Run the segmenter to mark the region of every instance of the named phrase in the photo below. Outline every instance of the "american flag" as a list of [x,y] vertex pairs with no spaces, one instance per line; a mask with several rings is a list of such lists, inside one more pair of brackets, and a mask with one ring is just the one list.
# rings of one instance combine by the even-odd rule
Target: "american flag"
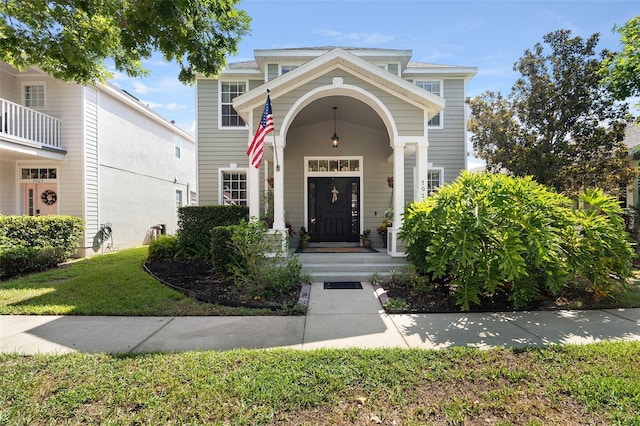
[[247,151],[247,154],[250,158],[250,162],[255,168],[259,168],[262,162],[265,136],[270,132],[274,130],[273,117],[270,96],[268,95],[264,108],[260,123],[252,141]]

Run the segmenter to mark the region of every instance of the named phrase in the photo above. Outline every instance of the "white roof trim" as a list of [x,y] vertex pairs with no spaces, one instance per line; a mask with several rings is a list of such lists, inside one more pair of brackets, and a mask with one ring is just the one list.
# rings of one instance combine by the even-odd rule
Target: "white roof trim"
[[256,108],[261,107],[264,103],[266,91],[270,89],[272,99],[276,99],[280,96],[334,69],[340,68],[353,74],[362,77],[375,86],[404,100],[423,109],[426,104],[430,113],[435,114],[443,109],[445,105],[445,100],[437,95],[432,94],[405,80],[388,72],[369,62],[340,48],[336,48],[279,77],[235,98],[233,104],[237,112],[247,121],[249,113]]

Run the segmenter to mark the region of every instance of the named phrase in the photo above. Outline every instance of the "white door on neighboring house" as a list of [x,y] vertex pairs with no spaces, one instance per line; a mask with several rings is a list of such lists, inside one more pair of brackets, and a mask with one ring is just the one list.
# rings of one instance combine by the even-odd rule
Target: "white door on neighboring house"
[[31,216],[54,215],[58,213],[58,198],[57,183],[23,183],[24,191],[24,214]]

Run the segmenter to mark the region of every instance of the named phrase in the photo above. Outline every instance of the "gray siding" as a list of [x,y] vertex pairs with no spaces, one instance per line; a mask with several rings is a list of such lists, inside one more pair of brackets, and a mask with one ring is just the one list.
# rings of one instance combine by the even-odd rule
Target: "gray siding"
[[200,205],[211,204],[218,204],[218,174],[220,168],[228,168],[231,163],[237,163],[240,168],[248,167],[248,158],[246,154],[249,133],[249,129],[218,130],[218,81],[213,79],[199,79],[196,84],[197,100],[198,168],[199,172],[198,177],[199,201]]
[[464,125],[465,121],[464,84],[464,80],[460,79],[449,79],[444,81],[444,87],[443,94],[446,101],[446,106],[443,112],[444,129],[429,129],[429,145],[428,160],[435,167],[444,167],[445,174],[444,178],[446,183],[454,180],[465,167],[466,150]]

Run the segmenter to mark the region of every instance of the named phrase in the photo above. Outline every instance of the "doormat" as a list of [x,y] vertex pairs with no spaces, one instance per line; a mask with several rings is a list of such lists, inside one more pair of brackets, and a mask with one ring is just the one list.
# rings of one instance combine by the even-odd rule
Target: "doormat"
[[297,248],[295,253],[380,253],[375,249],[371,248],[357,247],[309,247],[307,248]]
[[363,288],[360,282],[350,281],[340,281],[338,282],[324,282],[324,289],[361,289]]

